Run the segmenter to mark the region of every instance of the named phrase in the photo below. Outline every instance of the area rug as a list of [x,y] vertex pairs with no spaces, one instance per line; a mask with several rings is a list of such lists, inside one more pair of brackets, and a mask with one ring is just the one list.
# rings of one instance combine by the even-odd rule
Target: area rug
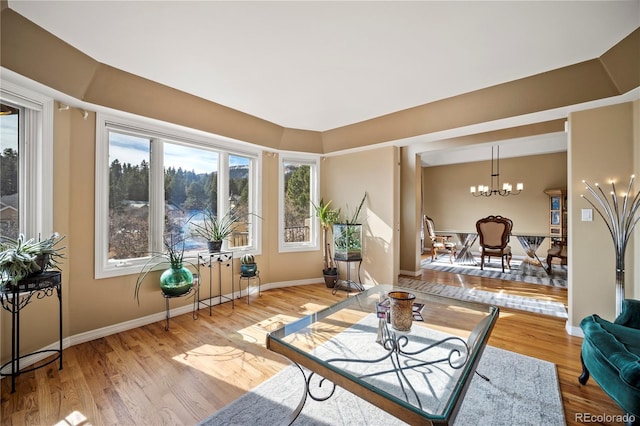
[[511,269],[506,268],[503,274],[500,261],[485,263],[484,270],[481,270],[479,265],[466,265],[454,263],[450,263],[448,256],[440,256],[433,261],[430,258],[422,260],[421,267],[425,269],[490,278],[522,282],[533,284],[563,288],[567,288],[567,269],[566,265],[553,265],[550,275],[541,267],[528,264],[514,258],[511,262]]
[[569,318],[564,304],[556,302],[521,296],[513,295],[497,292],[487,291],[433,283],[428,283],[421,280],[400,277],[398,285],[403,287],[462,300],[490,304],[502,307],[530,312],[562,318]]
[[[476,425],[480,424],[501,425],[565,425],[565,420],[555,364],[492,347],[486,347],[478,366],[477,371],[489,377],[489,382],[475,374],[473,378],[455,422],[456,425]],[[270,379],[204,420],[199,424],[208,426],[229,425],[265,425],[286,424],[304,392],[304,379],[297,366],[289,366]],[[335,392],[328,400],[321,402],[308,398],[302,412],[292,425],[308,425],[404,425],[405,423],[338,386]],[[338,351],[343,355],[358,349],[368,351],[374,346],[357,340],[364,334],[355,326],[337,336],[343,338],[349,348],[331,341],[318,349]],[[420,372],[429,378],[420,390],[429,397],[437,398],[439,385],[433,376],[444,378],[448,375],[447,365],[442,364],[425,368]]]

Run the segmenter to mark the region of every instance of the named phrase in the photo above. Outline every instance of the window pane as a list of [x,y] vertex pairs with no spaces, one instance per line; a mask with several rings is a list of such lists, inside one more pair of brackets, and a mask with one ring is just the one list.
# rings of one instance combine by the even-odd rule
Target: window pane
[[193,215],[206,209],[217,210],[217,179],[218,153],[199,148],[169,143],[165,143],[164,148],[165,231],[166,234],[178,234],[185,239],[185,250],[202,250],[206,248],[206,241],[201,237],[192,236],[187,226],[187,222]]
[[109,183],[109,259],[124,259],[148,256],[150,251],[149,230],[149,168],[151,139],[113,132],[109,132],[109,162],[110,166]]
[[251,220],[249,206],[249,169],[250,159],[234,155],[229,155],[229,209],[234,212],[236,216],[246,220],[242,223],[240,223],[229,238],[229,248],[242,247],[250,244],[249,228],[247,222]]
[[19,149],[19,129],[20,111],[19,109],[3,103],[0,109],[0,221],[0,235],[12,238],[18,237],[20,227],[19,220],[19,184],[18,180],[19,172],[19,159],[18,155]]
[[284,239],[285,243],[305,242],[309,242],[311,237],[310,228],[310,221],[312,216],[311,203],[311,168],[309,165],[292,162],[284,162],[285,181],[284,186]]

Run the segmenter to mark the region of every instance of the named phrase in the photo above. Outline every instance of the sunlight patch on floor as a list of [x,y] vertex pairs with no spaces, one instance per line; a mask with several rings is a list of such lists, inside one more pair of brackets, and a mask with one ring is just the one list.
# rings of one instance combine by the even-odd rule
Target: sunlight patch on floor
[[56,423],[55,426],[79,426],[83,424],[89,420],[82,414],[78,411],[74,411],[71,413],[62,420]]

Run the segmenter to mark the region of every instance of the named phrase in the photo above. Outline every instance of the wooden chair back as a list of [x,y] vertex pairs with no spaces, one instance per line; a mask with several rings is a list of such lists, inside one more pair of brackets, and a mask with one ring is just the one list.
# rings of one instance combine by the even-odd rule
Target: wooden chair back
[[499,216],[493,216],[493,215],[481,219],[476,222],[476,229],[480,239],[480,245],[485,248],[490,249],[502,249],[507,246],[512,227],[512,222],[510,219]]
[[429,217],[425,215],[424,217],[425,219],[425,227],[427,230],[429,237],[433,240],[434,240],[436,236],[435,231],[434,224],[433,220]]

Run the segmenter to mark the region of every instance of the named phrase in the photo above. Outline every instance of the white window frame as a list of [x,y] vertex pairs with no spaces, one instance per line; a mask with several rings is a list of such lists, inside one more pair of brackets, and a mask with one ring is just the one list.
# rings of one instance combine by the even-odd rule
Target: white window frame
[[284,188],[285,184],[285,168],[284,166],[286,162],[294,162],[311,166],[310,181],[310,197],[312,202],[317,206],[319,202],[320,170],[320,160],[319,156],[308,155],[293,153],[284,153],[280,155],[279,168],[279,181],[278,226],[279,252],[290,252],[315,251],[320,249],[319,226],[319,221],[313,211],[313,206],[311,209],[312,214],[310,230],[311,236],[309,242],[285,242],[285,192]]
[[[96,118],[95,246],[95,278],[98,279],[138,273],[149,257],[130,259],[108,260],[109,228],[108,212],[109,208],[109,130],[139,135],[152,139],[153,152],[150,161],[150,216],[151,250],[155,252],[164,251],[162,238],[153,237],[163,233],[164,210],[153,207],[159,205],[164,206],[164,174],[156,172],[163,169],[162,158],[163,142],[214,150],[218,151],[218,207],[224,211],[229,207],[228,195],[228,155],[232,154],[249,158],[251,162],[249,173],[250,184],[249,206],[256,215],[261,216],[258,186],[258,178],[261,168],[261,150],[253,149],[238,142],[223,140],[201,132],[185,130],[143,121],[139,121],[98,112]],[[225,242],[223,249],[232,251],[240,255],[245,253],[259,255],[261,250],[261,221],[251,221],[251,236],[250,245],[242,248],[229,248]],[[197,252],[185,253],[185,258],[197,256]]]
[[20,131],[23,136],[19,141],[19,232],[25,234],[28,238],[47,237],[54,232],[53,227],[53,113],[54,103],[53,99],[39,93],[3,80],[0,90],[0,99],[21,107],[23,114]]

